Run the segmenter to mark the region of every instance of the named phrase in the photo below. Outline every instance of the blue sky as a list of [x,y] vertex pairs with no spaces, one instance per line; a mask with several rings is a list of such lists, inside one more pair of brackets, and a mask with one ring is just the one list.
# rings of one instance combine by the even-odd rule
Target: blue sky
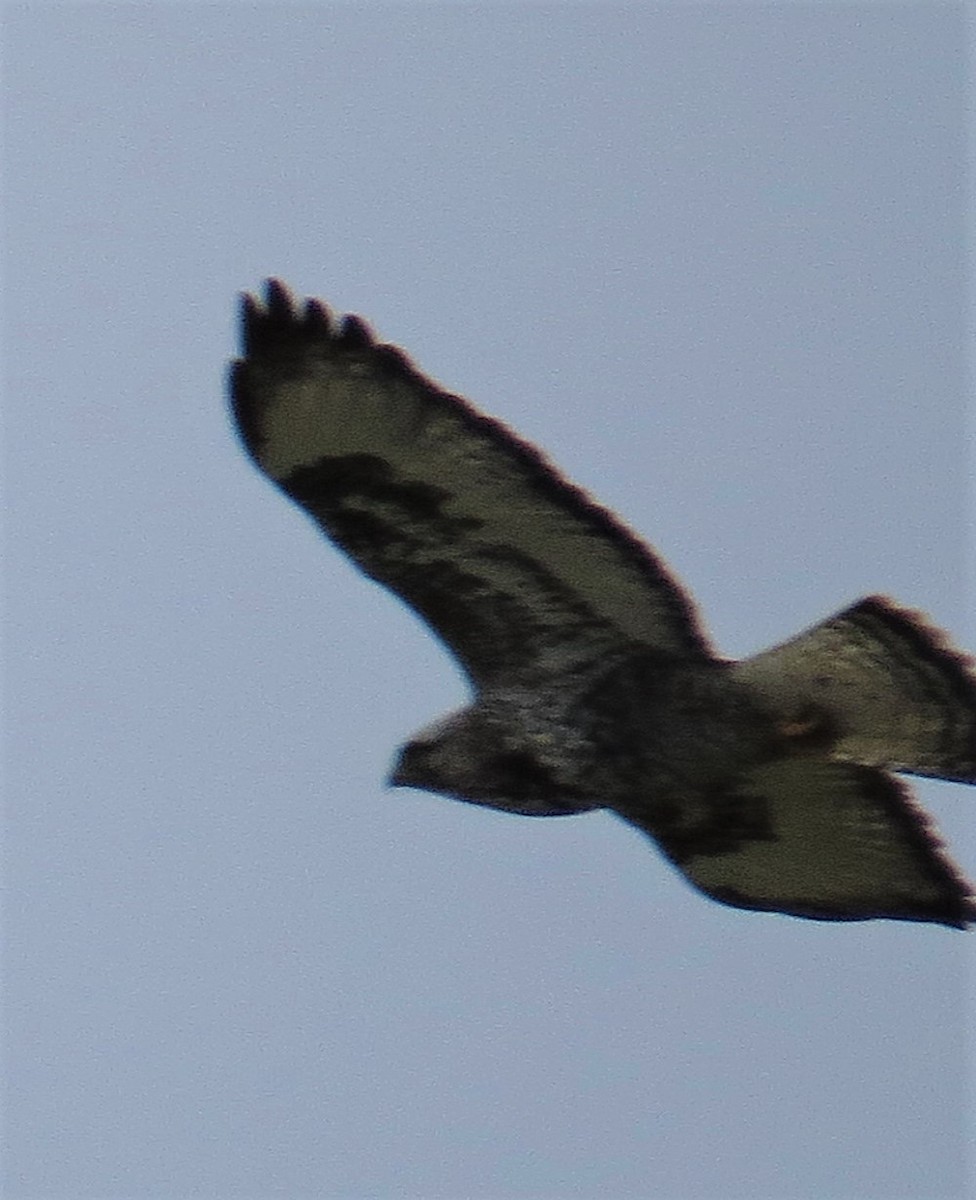
[[[966,353],[966,27],[961,4],[392,5],[6,5],[4,11],[5,871],[5,1195],[12,1200],[455,1200],[945,1200],[967,1194],[972,942],[951,930],[889,922],[831,925],[726,909],[694,893],[641,836],[606,814],[534,822],[383,786],[395,745],[466,695],[446,652],[399,602],[362,578],[246,461],[227,420],[224,369],[236,346],[236,295],[271,274],[369,320],[437,379],[515,426],[652,542],[694,593],[723,652],[755,652],[869,592],[888,592],[976,647],[971,590],[971,431]],[[929,783],[919,789],[964,868],[976,875],[971,793]]]

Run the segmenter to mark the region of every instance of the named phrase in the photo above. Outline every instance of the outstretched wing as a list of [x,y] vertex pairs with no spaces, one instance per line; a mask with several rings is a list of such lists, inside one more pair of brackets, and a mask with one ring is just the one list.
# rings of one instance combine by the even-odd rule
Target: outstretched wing
[[936,922],[960,928],[976,920],[976,897],[945,854],[930,821],[901,782],[877,768],[812,758],[784,758],[750,772],[728,790],[676,805],[651,819],[637,810],[619,814],[652,836],[694,885],[717,900],[734,906],[830,920],[885,918]]
[[243,357],[232,365],[233,411],[245,445],[258,467],[309,513],[369,576],[395,591],[436,629],[478,685],[530,673],[632,640],[688,659],[710,655],[689,600],[654,554],[609,513],[561,477],[543,456],[508,430],[422,376],[399,350],[375,342],[366,324],[352,316],[337,324],[323,304],[311,300],[299,311],[284,286],[270,280],[265,304],[245,296],[243,311]]
[[976,783],[976,676],[971,659],[953,648],[947,637],[921,613],[903,608],[882,596],[871,596],[779,645],[732,666],[731,672],[785,720],[811,724],[811,733],[830,745],[830,757],[920,775],[969,783]]

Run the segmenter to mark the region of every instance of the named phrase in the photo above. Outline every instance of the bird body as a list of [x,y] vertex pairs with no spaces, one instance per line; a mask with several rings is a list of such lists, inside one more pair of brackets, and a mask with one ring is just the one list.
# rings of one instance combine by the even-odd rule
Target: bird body
[[486,690],[472,705],[418,733],[400,753],[391,782],[443,792],[455,798],[527,815],[557,815],[614,807],[638,788],[649,805],[657,797],[694,794],[726,777],[732,763],[740,770],[771,757],[777,739],[773,723],[756,705],[749,688],[735,681],[723,663],[683,663],[681,660],[636,651],[615,661],[592,663],[554,676],[546,685]]

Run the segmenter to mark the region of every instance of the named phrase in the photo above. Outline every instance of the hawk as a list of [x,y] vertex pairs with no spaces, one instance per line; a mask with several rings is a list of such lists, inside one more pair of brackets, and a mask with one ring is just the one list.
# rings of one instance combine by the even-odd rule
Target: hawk
[[976,895],[944,851],[932,824],[896,772],[976,784],[976,672],[921,615],[872,595],[792,638],[743,661],[723,660],[710,646],[691,601],[656,553],[510,430],[422,375],[400,349],[379,343],[360,317],[337,318],[316,299],[299,306],[282,283],[269,280],[264,301],[243,297],[242,357],[231,365],[232,414],[249,456],[371,578],[391,589],[426,620],[459,660],[474,693],[470,705],[421,731],[398,752],[390,782],[517,814],[550,817],[607,808],[648,835],[695,888],[728,905],[829,920],[880,918],[935,922],[963,929],[976,918]]

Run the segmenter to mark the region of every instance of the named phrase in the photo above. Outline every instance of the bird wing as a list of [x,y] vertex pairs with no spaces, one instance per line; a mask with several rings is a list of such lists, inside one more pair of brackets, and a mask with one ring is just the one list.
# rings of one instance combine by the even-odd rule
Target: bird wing
[[900,606],[882,596],[870,596],[781,644],[731,666],[733,677],[747,685],[783,721],[809,727],[809,736],[829,746],[830,757],[897,771],[969,783],[976,783],[976,676],[971,659],[954,648],[947,637],[920,613]]
[[367,575],[396,592],[437,630],[477,685],[530,678],[532,670],[550,671],[578,654],[598,655],[607,646],[636,641],[674,655],[705,659],[710,653],[692,605],[660,560],[619,521],[569,482],[533,447],[419,373],[400,350],[377,343],[366,325],[354,316],[337,323],[323,304],[312,300],[299,309],[283,285],[270,280],[264,304],[247,295],[243,304],[243,357],[232,366],[232,407],[243,442],[256,465],[297,502]]
[[692,884],[715,899],[733,906],[829,920],[884,918],[935,922],[961,928],[976,920],[976,896],[944,852],[936,831],[905,785],[880,769],[816,758],[783,758],[747,773],[727,789],[650,811],[617,809],[621,816],[651,835]]

